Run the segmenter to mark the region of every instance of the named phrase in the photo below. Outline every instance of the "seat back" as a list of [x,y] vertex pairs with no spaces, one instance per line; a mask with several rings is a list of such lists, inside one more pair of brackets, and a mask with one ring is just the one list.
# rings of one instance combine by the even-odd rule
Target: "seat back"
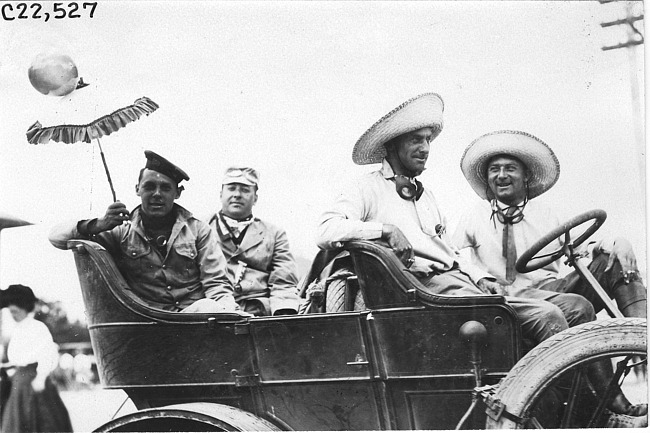
[[152,321],[168,323],[206,321],[208,317],[216,316],[219,320],[232,321],[238,321],[243,318],[235,313],[187,313],[171,312],[151,307],[135,293],[131,289],[117,267],[113,258],[101,245],[93,241],[81,240],[70,240],[67,247],[73,251],[89,325],[117,322],[131,322]]
[[354,269],[367,306],[371,309],[406,306],[415,303],[444,306],[454,305],[505,304],[505,297],[498,295],[459,296],[449,296],[433,294],[423,286],[417,278],[404,266],[391,249],[377,243],[366,241],[354,241],[347,243],[345,248],[350,252],[354,265]]

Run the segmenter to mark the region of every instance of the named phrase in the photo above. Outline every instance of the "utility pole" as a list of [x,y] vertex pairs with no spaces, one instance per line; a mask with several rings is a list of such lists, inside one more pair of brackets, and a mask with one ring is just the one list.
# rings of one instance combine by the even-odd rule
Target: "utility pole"
[[[643,1],[627,1],[623,2],[615,0],[599,0],[599,3],[604,4],[612,3],[625,5],[626,18],[600,23],[603,28],[618,26],[624,26],[627,31],[627,41],[618,44],[600,47],[604,51],[608,51],[620,49],[626,49],[628,57],[628,62],[630,69],[630,86],[632,102],[634,133],[638,151],[637,155],[640,155],[638,163],[639,173],[639,180],[641,184],[641,191],[645,191],[646,182],[645,165],[646,152],[644,128],[644,109],[642,97],[644,86],[641,80],[643,80],[643,73],[639,74],[637,52],[636,46],[644,44],[644,36],[642,32],[644,16],[642,12],[635,15],[635,5],[643,5]],[[639,25],[641,30],[635,25]]]

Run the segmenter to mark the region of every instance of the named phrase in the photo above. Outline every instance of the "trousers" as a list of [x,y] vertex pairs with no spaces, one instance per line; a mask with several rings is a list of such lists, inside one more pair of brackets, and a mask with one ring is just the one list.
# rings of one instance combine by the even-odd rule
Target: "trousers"
[[[532,341],[535,345],[556,334],[568,328],[569,326],[562,310],[552,303],[542,299],[530,299],[506,296],[506,302],[515,309],[522,329],[523,337]],[[485,296],[486,294],[471,280],[469,276],[458,269],[458,267],[438,274],[434,273],[419,279],[420,281],[431,294],[450,296]]]
[[[623,280],[621,264],[616,260],[610,270],[605,271],[609,258],[609,254],[599,253],[588,266],[589,270],[603,288],[610,298],[614,299],[625,317],[647,317],[647,290],[640,279],[635,279],[627,283]],[[573,271],[565,277],[546,284],[536,290],[566,294],[576,294],[581,296],[591,303],[596,314],[603,309],[605,305],[596,292],[589,284],[577,271]]]

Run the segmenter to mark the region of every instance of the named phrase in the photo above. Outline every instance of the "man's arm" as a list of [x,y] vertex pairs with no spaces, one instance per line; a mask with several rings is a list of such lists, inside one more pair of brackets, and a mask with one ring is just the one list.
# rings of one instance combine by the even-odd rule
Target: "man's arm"
[[355,183],[348,186],[343,193],[338,196],[330,208],[321,215],[317,231],[317,244],[322,249],[332,249],[340,247],[342,242],[354,240],[367,240],[380,239],[382,235],[382,223],[367,221],[369,212],[365,205],[364,196],[360,190],[359,185]]
[[52,245],[60,249],[67,249],[67,241],[74,239],[91,239],[96,240],[106,247],[110,246],[110,236],[105,236],[95,239],[95,236],[103,232],[107,232],[120,225],[130,218],[128,210],[124,204],[120,202],[110,204],[104,216],[95,219],[76,221],[69,221],[56,225],[51,229],[48,237]]
[[226,260],[215,238],[216,234],[207,224],[197,220],[197,233],[196,237],[197,257],[196,259],[199,265],[201,282],[205,290],[205,297],[216,301],[226,310],[233,311],[240,310],[234,299],[233,289],[226,272]]
[[289,313],[298,311],[300,300],[296,292],[298,282],[296,266],[294,259],[290,251],[288,239],[285,231],[281,229],[277,229],[275,235],[275,240],[274,249],[272,254],[271,267],[268,283],[270,294],[270,302],[271,314],[278,312]]
[[469,259],[461,254],[461,250],[468,249],[472,249],[477,247],[473,226],[479,222],[473,220],[472,216],[478,212],[471,211],[464,214],[460,219],[452,236],[448,240],[452,246],[456,249],[459,266],[462,271],[468,274],[481,290],[486,293],[502,294],[506,294],[503,286],[496,282],[497,279],[490,274],[482,267],[475,264]]
[[412,246],[400,229],[394,225],[373,221],[367,221],[369,211],[364,200],[364,195],[356,184],[346,189],[345,193],[340,195],[335,201],[330,210],[323,213],[318,226],[317,244],[322,249],[331,249],[340,247],[342,242],[356,240],[385,240],[404,264],[410,265],[409,260],[413,258],[413,251]]

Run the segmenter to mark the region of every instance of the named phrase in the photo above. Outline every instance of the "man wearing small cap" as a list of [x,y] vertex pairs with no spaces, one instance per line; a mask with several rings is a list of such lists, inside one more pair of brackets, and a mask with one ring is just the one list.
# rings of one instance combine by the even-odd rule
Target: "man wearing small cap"
[[111,254],[132,291],[152,307],[174,312],[198,312],[202,313],[231,312],[240,310],[234,300],[232,286],[227,277],[224,257],[219,248],[214,234],[207,224],[193,217],[191,213],[174,202],[185,188],[178,183],[190,178],[184,171],[164,158],[150,151],[145,151],[146,165],[141,171],[135,191],[142,203],[130,214],[125,205],[119,202],[111,203],[103,217],[58,225],[51,230],[49,240],[57,248],[66,249],[68,239],[91,239],[103,245]]
[[[454,233],[453,240],[458,249],[469,249],[473,263],[495,277],[500,290],[514,296],[548,301],[558,306],[563,312],[570,326],[595,320],[595,313],[604,308],[604,304],[576,270],[562,278],[560,274],[561,258],[529,273],[518,273],[515,268],[516,258],[545,235],[562,224],[556,212],[534,199],[550,189],[558,180],[560,172],[559,160],[549,146],[537,137],[522,131],[503,130],[486,134],[473,141],[466,149],[461,159],[461,169],[473,189],[483,200],[467,212],[461,219]],[[614,241],[600,241],[594,249],[595,258],[588,267],[604,289],[614,299],[625,316],[646,317],[647,304],[645,287],[637,276],[636,260],[631,246],[627,240],[619,238]],[[611,417],[614,423],[608,426],[617,426],[616,420],[624,419],[625,426],[647,426],[647,405],[632,405],[619,389],[608,409],[622,416]],[[611,376],[611,366],[602,365],[597,371],[595,366],[591,373],[599,376],[595,383],[606,384]],[[562,249],[563,237],[552,241],[548,251]]]
[[[429,155],[430,145],[442,130],[443,101],[438,94],[427,93],[408,100],[377,121],[355,144],[352,157],[356,164],[381,163],[381,168],[354,181],[337,199],[331,208],[322,215],[319,225],[317,243],[323,249],[337,248],[343,241],[380,239],[386,241],[410,271],[432,294],[452,296],[473,296],[489,294],[496,283],[491,275],[462,259],[446,234],[446,221],[431,190],[424,187],[417,178],[424,170]],[[559,308],[546,301],[506,298],[518,313],[524,335],[537,343],[567,328],[568,324]]]
[[258,200],[259,176],[255,169],[248,167],[231,167],[226,170],[220,194],[221,202],[221,210],[210,216],[209,223],[218,235],[217,239],[227,262],[228,275],[234,285],[235,299],[244,311],[259,316],[290,314],[298,313],[299,301],[296,287],[298,282],[295,262],[289,248],[286,232],[272,224],[253,216],[252,209]]

